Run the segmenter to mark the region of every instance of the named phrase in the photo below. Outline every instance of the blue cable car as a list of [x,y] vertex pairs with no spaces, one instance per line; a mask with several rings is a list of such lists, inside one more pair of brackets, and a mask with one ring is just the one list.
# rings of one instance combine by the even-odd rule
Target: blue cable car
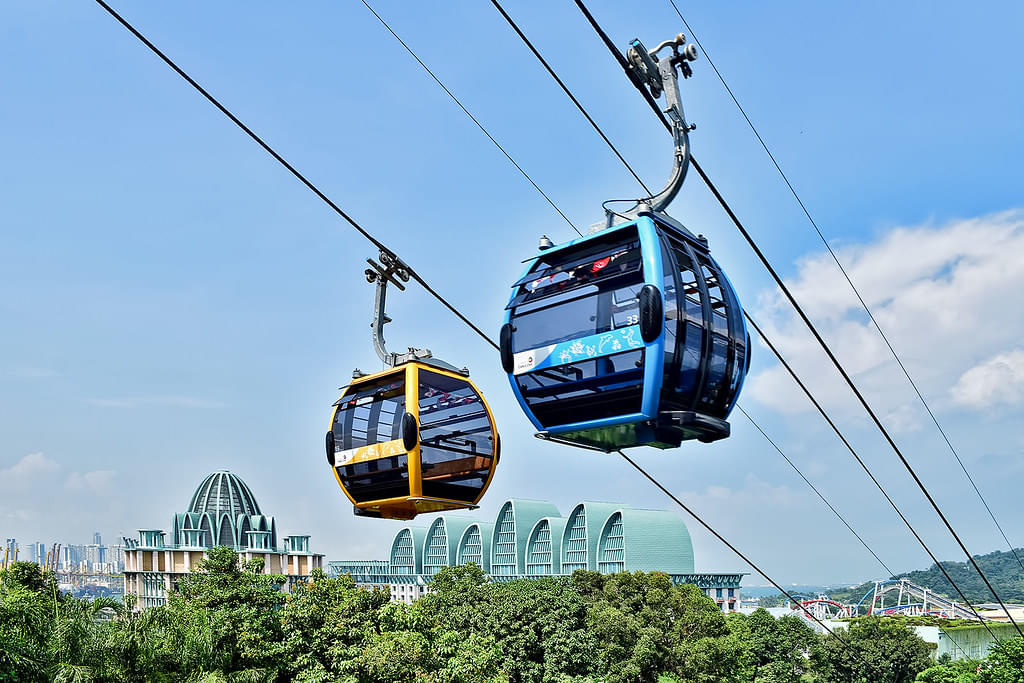
[[[524,275],[514,285],[500,337],[501,360],[518,401],[542,438],[605,451],[643,445],[671,449],[692,438],[707,443],[730,436],[728,417],[735,404],[749,366],[750,341],[739,299],[724,273],[709,253],[707,242],[662,211],[679,191],[689,164],[688,125],[684,118],[677,83],[677,67],[687,77],[697,50],[680,35],[649,52],[635,39],[627,54],[633,81],[657,97],[665,92],[675,145],[673,174],[663,190],[622,214],[608,211],[605,228],[557,247],[542,238],[541,253],[529,262]],[[674,54],[659,61],[658,52],[669,46]]]
[[667,216],[643,211],[636,219],[545,251],[530,262],[525,275],[514,284],[501,335],[502,362],[518,401],[542,437],[607,451],[641,445],[670,448],[692,438],[708,443],[728,436],[731,430],[726,420],[738,397],[749,363],[749,337],[738,298],[728,280],[708,251],[707,243]]

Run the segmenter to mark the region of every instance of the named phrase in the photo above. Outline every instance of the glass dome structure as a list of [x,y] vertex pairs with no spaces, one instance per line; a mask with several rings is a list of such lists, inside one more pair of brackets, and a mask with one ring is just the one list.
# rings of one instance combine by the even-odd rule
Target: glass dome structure
[[253,546],[255,536],[261,549],[275,550],[278,546],[278,532],[276,522],[273,516],[264,515],[249,486],[237,475],[226,470],[220,470],[205,477],[192,495],[186,512],[176,514],[172,523],[172,540],[175,545],[197,547],[227,546],[242,550]]

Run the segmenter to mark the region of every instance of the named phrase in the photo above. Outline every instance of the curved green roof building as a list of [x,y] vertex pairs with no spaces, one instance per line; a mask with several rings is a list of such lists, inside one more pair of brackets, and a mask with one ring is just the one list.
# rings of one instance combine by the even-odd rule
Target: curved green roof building
[[742,571],[699,573],[693,571],[693,544],[684,521],[668,510],[643,510],[618,503],[583,502],[573,506],[564,518],[550,502],[510,499],[502,504],[493,523],[451,514],[435,516],[429,526],[405,526],[394,535],[389,560],[329,562],[329,568],[333,574],[349,573],[359,586],[390,589],[391,599],[409,603],[430,591],[430,581],[441,568],[474,562],[482,568],[492,582],[566,576],[579,569],[609,573],[625,571],[665,571],[674,584],[693,584],[718,604],[723,611],[734,611],[739,605]]
[[596,536],[596,543],[594,547],[596,570],[603,573],[612,573],[624,571],[661,571],[671,574],[692,574],[694,570],[694,555],[691,539],[687,528],[683,521],[674,515],[663,511],[635,509],[623,507],[611,513],[602,524]]
[[526,573],[526,547],[528,538],[535,524],[541,519],[547,517],[556,517],[560,514],[553,504],[543,501],[516,499],[510,499],[503,504],[495,520],[491,548],[491,565],[490,574],[500,576],[522,575]]
[[605,573],[625,571],[661,571],[671,574],[692,574],[694,570],[693,546],[685,523],[669,511],[636,509],[622,504],[585,501],[574,506],[567,517],[562,517],[555,505],[544,501],[512,499],[503,502],[493,523],[476,521],[465,517],[444,514],[435,517],[429,527],[406,526],[393,539],[389,561],[391,574],[432,576],[445,567],[475,562],[494,578],[572,574],[575,570],[599,571]]
[[562,537],[568,520],[561,517],[546,517],[539,520],[534,526],[528,538],[526,553],[526,574],[531,575],[554,575],[561,574]]
[[427,530],[424,543],[423,570],[424,574],[431,576],[442,568],[462,564],[458,559],[459,542],[472,521],[464,518],[439,515]]
[[495,524],[488,522],[471,522],[462,534],[458,543],[456,564],[466,564],[472,562],[481,567],[485,572],[489,573],[491,568],[491,541]]
[[341,561],[328,563],[334,573],[348,573],[366,586],[389,586],[393,599],[409,602],[429,591],[429,580],[443,568],[474,562],[494,581],[569,575],[578,570],[612,573],[631,571],[659,571],[668,574],[674,583],[696,585],[728,612],[739,606],[742,572],[694,573],[694,549],[686,524],[671,511],[639,509],[616,503],[585,501],[577,503],[564,518],[551,502],[510,498],[501,505],[493,522],[478,521],[462,516],[446,514],[435,517],[428,527],[405,526],[394,536],[388,561]]

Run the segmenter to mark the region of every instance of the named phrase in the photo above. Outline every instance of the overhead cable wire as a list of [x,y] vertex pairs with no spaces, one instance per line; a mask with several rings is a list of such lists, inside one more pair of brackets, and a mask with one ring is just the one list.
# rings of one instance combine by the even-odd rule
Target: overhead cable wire
[[[923,482],[846,370],[793,295],[783,280],[696,159],[691,155],[690,160],[695,169],[778,286],[849,387],[934,510],[1019,634],[1024,638],[1024,633],[991,583]],[[624,58],[601,27],[585,7],[583,0],[574,0],[596,32],[623,67],[629,69]],[[648,90],[635,83],[643,96],[659,111],[659,118],[666,127],[671,129]]]
[[744,416],[762,435],[808,486],[847,528],[890,576],[896,575],[866,542],[850,525],[845,518],[826,498],[782,450],[777,444],[753,419],[741,405],[735,406]]
[[652,192],[611,141],[585,110],[561,79],[518,26],[497,0],[491,0],[492,4],[545,68],[549,74],[572,100],[605,142],[649,196]]
[[806,325],[842,376],[876,426],[897,456],[968,559],[1019,634],[1024,638],[1024,632],[1013,618],[1006,605],[963,542],[916,472],[879,419],[851,378],[793,296],[783,281],[754,242],[703,170],[691,156],[694,167],[726,210],[757,255]]
[[717,531],[708,524],[694,511],[631,458],[622,449],[615,451],[632,466],[700,524],[710,533],[742,560],[767,579],[778,591],[803,610],[805,614],[816,622],[827,632],[838,640],[859,660],[878,670],[876,665],[863,659],[861,653],[854,649],[850,643],[835,630],[831,629],[788,591],[766,574],[742,552],[727,540]]
[[[132,25],[102,0],[96,2],[215,106],[249,136],[343,218],[362,235],[379,249],[391,255],[396,255],[356,222],[272,148],[171,60]],[[698,515],[669,492],[669,496],[705,528],[769,581],[784,594],[792,600],[791,595]],[[470,329],[493,347],[498,348],[498,344],[427,284],[412,273],[410,268],[410,274],[433,296],[450,308]],[[860,655],[850,647],[848,642],[804,608],[809,617],[818,623],[827,631],[846,645],[854,656],[860,659]],[[667,493],[666,489],[653,477],[621,451],[621,455],[646,477]]]
[[[822,501],[826,505],[890,576],[894,578],[896,575],[858,533],[852,527],[845,518],[827,499],[792,461],[776,443],[749,414],[741,405],[735,406],[744,416],[762,435],[775,449],[779,454]],[[941,632],[946,636],[963,655],[967,657],[966,651],[942,628],[938,627]]]
[[[762,261],[769,269],[774,275],[774,271],[764,258],[763,255],[746,232],[739,220],[735,216],[731,209],[715,188],[713,184],[704,172],[695,159],[691,155],[691,162],[697,170],[706,184],[711,190],[733,220],[736,225],[740,228],[745,237],[747,237],[748,242],[762,258]],[[966,600],[966,597],[957,585],[948,574],[934,555],[924,542],[923,540],[902,513],[895,505],[888,495],[870,472],[855,453],[855,456],[865,469],[871,478],[876,484],[893,506],[904,521],[905,523],[927,552],[933,559],[943,572],[954,587],[965,601],[969,604],[969,601]],[[628,69],[628,63],[618,50],[617,50],[612,42],[605,32],[600,27],[581,0],[575,0],[576,3],[590,23],[606,45],[623,67],[624,69]],[[650,95],[645,89],[641,89],[642,92],[652,108],[666,127],[666,129],[671,130],[671,128],[664,116],[656,101]],[[568,89],[560,79],[558,79],[558,83],[585,117],[586,117],[588,121],[593,121],[592,119],[579,102],[579,101]],[[533,48],[531,43],[531,51],[540,59],[542,59],[537,52],[535,48]],[[1004,604],[1003,607],[1009,618],[1013,620]],[[993,594],[999,601],[999,597],[991,587],[992,586],[989,584]],[[785,286],[778,277],[776,281],[780,283],[780,286]],[[553,72],[544,60],[544,65],[551,71]],[[980,574],[982,573],[975,563],[975,566]],[[952,529],[947,523],[947,527],[952,533]],[[941,512],[937,510],[942,518],[943,516]],[[597,128],[596,124],[592,123],[595,127],[595,130]],[[826,416],[831,424],[831,419]],[[794,373],[794,378],[798,379],[795,375]],[[845,437],[841,437],[845,441]],[[971,557],[969,553],[967,557]],[[779,360],[782,360],[781,355]],[[492,3],[496,1],[492,0]],[[793,302],[795,306],[795,301],[793,301]],[[901,455],[903,454],[899,453],[897,454]],[[1016,622],[1014,622],[1014,623],[1016,627]],[[852,447],[850,447],[852,452]],[[1019,632],[1019,627],[1017,627]],[[848,441],[847,443],[849,448]],[[1001,600],[1000,603],[1002,605]],[[974,611],[972,607],[972,611]]]
[[[830,418],[823,411],[823,414],[839,435],[869,476],[893,507],[912,533],[964,600],[970,604],[963,592],[948,573],[928,546],[895,504],[881,485],[834,425]],[[593,127],[600,133],[602,138],[606,138],[592,118],[579,101],[571,92],[546,61],[526,38],[507,14],[500,7],[495,0],[490,1],[498,7],[502,14],[527,44],[533,54],[538,58],[560,86],[565,93]],[[772,274],[776,274],[774,270],[763,256],[760,250],[750,237],[728,205],[718,192],[716,188],[693,157],[691,155],[691,162],[698,171],[705,183],[712,191],[721,204],[747,239],[748,242],[758,255],[762,257],[762,261]],[[574,0],[599,36],[612,53],[623,68],[629,74],[629,64],[597,22],[581,0]],[[671,131],[671,127],[665,118],[663,113],[655,100],[645,88],[638,88],[667,129]],[[790,372],[799,384],[803,384],[790,367]],[[776,275],[776,281],[784,288],[784,284]],[[1012,622],[1012,618],[1004,605],[1004,610]],[[775,351],[780,360],[784,362],[783,357]],[[992,591],[998,600],[998,596],[993,589]],[[821,405],[814,401],[815,405]],[[972,606],[972,612],[976,613]],[[769,347],[774,349],[774,345]],[[628,163],[623,160],[624,164]]]
[[419,57],[412,49],[391,27],[385,19],[365,0],[360,1],[426,72],[456,104],[463,112],[503,154],[507,159],[565,221],[574,230],[581,236],[584,235],[577,227],[519,164],[452,92]]
[[979,619],[994,640],[999,640],[980,616],[964,592],[949,573],[872,472],[849,441],[784,357],[750,315],[744,311],[745,317],[763,341],[769,348],[840,440],[883,496],[946,579],[966,604],[968,609]]
[[769,158],[810,224],[827,250],[879,334],[888,348],[960,467],[1022,570],[1024,570],[1024,563],[1008,538],[984,496],[964,464],[957,450],[954,446],[894,347],[849,274],[779,163],[707,51],[681,12],[675,0],[668,0],[683,24],[720,81],[731,99]]
[[[295,177],[341,217],[353,228],[377,248],[398,259],[398,255],[366,230],[334,202],[329,197],[203,87],[103,0],[95,0],[99,5],[173,70]],[[413,279],[458,318],[491,344],[496,350],[499,346],[432,287],[410,266],[399,258]]]
[[[804,475],[797,466],[793,463],[755,420],[741,408],[740,409],[746,418],[811,488],[889,574],[890,577],[893,573],[855,530],[849,524],[845,519]],[[432,78],[447,93],[452,97],[468,117],[473,120],[502,151],[514,166],[526,175],[507,152],[487,133],[468,109],[452,95],[450,90],[435,74],[415,53],[408,45],[365,0],[361,0],[367,8]],[[539,186],[531,180],[531,184],[544,196],[558,213],[564,216],[557,206],[553,203]],[[505,18],[512,24],[514,28],[518,28],[506,13]]]

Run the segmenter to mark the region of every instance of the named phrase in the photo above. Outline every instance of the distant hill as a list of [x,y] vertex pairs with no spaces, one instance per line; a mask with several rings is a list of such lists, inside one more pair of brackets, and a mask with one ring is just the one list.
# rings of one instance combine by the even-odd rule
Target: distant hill
[[[1004,601],[1024,604],[1024,570],[1010,551],[996,551],[985,555],[975,555],[974,559]],[[978,574],[968,562],[943,561],[942,565],[972,603],[995,602],[993,597]],[[902,573],[891,578],[896,579],[903,578],[955,600],[961,599],[954,588],[944,576],[937,565],[933,564],[930,568]],[[857,602],[874,586],[874,582],[867,582],[853,589],[834,590],[828,594],[832,599],[842,602]],[[1024,562],[1024,549],[1016,549],[1017,556]]]

